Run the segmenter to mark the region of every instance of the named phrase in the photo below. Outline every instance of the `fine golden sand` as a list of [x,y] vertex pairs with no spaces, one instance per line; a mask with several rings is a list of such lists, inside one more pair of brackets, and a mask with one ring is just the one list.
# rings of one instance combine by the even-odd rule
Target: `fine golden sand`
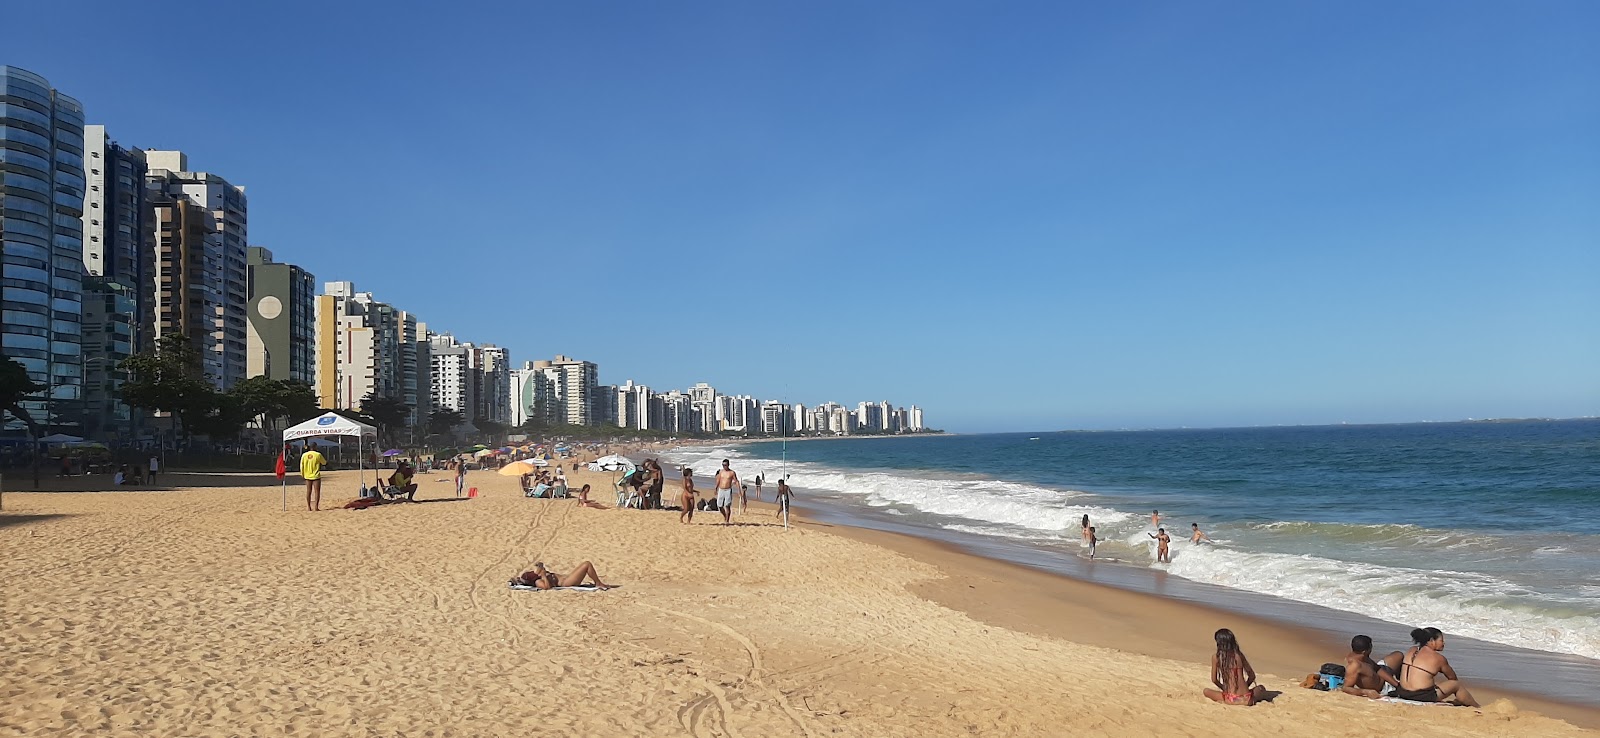
[[[927,546],[925,551],[810,524],[786,531],[760,505],[725,528],[719,515],[702,513],[687,527],[671,512],[601,509],[521,497],[515,478],[474,471],[480,499],[308,513],[292,476],[289,513],[281,512],[279,487],[266,475],[167,475],[164,490],[96,493],[7,493],[0,517],[0,705],[0,735],[741,736],[1167,735],[1296,736],[1570,736],[1595,734],[1499,700],[1483,710],[1382,704],[1293,687],[1304,671],[1263,676],[1277,700],[1247,709],[1205,701],[1207,634],[1218,623],[1124,593],[1063,585],[1071,601],[1051,602],[1052,581]],[[510,591],[505,581],[540,559],[559,572],[588,559],[617,590],[602,593]],[[1274,642],[1264,626],[1230,621],[1258,665]],[[354,497],[355,472],[335,472],[325,482],[325,509]],[[447,472],[420,476],[421,498],[451,498]],[[609,475],[582,473],[575,480],[597,483],[592,498],[610,509]],[[1145,634],[1143,647],[1107,648]]]

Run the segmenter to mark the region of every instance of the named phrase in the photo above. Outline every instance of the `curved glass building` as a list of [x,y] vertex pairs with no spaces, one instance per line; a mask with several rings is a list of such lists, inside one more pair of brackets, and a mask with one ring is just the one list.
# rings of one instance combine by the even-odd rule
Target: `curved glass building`
[[[53,89],[45,78],[17,67],[0,66],[0,241],[3,245],[3,279],[0,285],[0,351],[23,365],[35,381],[48,386],[48,390],[23,404],[45,433],[80,431],[83,376],[82,350],[82,220],[85,197],[83,108],[78,101]],[[2,434],[14,438],[26,433],[21,422],[8,416]]]

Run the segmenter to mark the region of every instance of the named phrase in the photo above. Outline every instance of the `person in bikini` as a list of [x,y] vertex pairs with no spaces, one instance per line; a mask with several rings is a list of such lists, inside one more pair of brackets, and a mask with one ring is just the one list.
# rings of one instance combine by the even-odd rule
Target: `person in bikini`
[[1216,631],[1214,635],[1217,651],[1213,654],[1211,662],[1212,682],[1218,689],[1206,689],[1202,692],[1206,697],[1222,704],[1249,706],[1266,699],[1266,690],[1262,685],[1254,684],[1256,675],[1248,660],[1242,652],[1232,631],[1225,628]]
[[1158,528],[1158,534],[1146,534],[1158,541],[1157,559],[1158,563],[1170,563],[1170,556],[1169,551],[1170,537],[1163,528]]
[[1082,540],[1086,546],[1090,536],[1090,519],[1088,515],[1084,514],[1081,520],[1081,528]]
[[595,588],[601,590],[608,590],[611,586],[602,582],[593,564],[588,561],[583,561],[570,573],[563,575],[548,571],[542,562],[535,562],[533,570],[524,572],[512,580],[512,584],[537,587],[542,590],[548,590],[557,587],[570,587],[583,586],[585,579],[590,580]]
[[692,474],[692,469],[686,467],[682,469],[682,480],[683,488],[680,499],[681,512],[679,521],[684,524],[690,524],[695,511],[696,491],[693,485]]
[[[1464,686],[1443,654],[1445,640],[1441,630],[1431,627],[1413,629],[1411,636],[1415,645],[1403,654],[1392,654],[1386,662],[1399,655],[1398,668],[1391,663],[1388,667],[1395,671],[1399,684],[1389,696],[1405,700],[1420,702],[1440,702],[1453,698],[1455,703],[1476,708],[1479,704]],[[1445,676],[1445,681],[1436,681],[1439,675]]]

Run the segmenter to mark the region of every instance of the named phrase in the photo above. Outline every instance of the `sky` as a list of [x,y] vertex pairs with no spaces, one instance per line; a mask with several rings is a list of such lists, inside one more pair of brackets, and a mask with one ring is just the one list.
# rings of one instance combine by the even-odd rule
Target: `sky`
[[0,61],[44,75],[124,145],[187,151],[191,166],[248,188],[250,241],[326,280],[346,280],[464,340],[508,346],[516,363],[561,354],[598,362],[604,384],[633,380],[664,391],[706,380],[724,392],[799,403],[881,401],[925,407],[928,424],[956,432],[1600,416],[1600,33],[1600,3],[1410,2],[1108,2],[228,3],[171,13],[128,2],[7,4]]

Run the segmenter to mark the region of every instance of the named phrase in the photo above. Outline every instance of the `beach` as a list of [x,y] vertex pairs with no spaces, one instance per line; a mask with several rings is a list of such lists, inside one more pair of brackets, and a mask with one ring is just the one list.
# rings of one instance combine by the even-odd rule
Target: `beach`
[[[1299,689],[1304,674],[1341,655],[1280,626],[1168,600],[1067,580],[904,537],[806,522],[785,531],[758,502],[731,527],[709,512],[682,526],[675,511],[614,510],[608,473],[574,472],[601,507],[523,498],[514,477],[472,471],[478,498],[456,500],[446,472],[420,475],[419,503],[306,513],[298,480],[291,475],[288,513],[271,474],[167,475],[160,491],[6,493],[0,520],[0,573],[6,581],[0,628],[2,735],[631,735],[764,736],[1123,735],[1145,731],[1191,735],[1362,735],[1399,729],[1408,735],[1572,736],[1596,733],[1541,714],[1526,699],[1497,697],[1482,710],[1390,704]],[[1203,698],[1212,629],[1232,627],[1276,699],[1248,708],[1218,706]],[[512,592],[505,582],[537,560],[562,573],[585,559],[594,563],[613,591]],[[325,481],[324,509],[355,497],[355,471],[339,471]],[[1587,725],[1600,724],[1585,710],[1569,710],[1563,717]]]

